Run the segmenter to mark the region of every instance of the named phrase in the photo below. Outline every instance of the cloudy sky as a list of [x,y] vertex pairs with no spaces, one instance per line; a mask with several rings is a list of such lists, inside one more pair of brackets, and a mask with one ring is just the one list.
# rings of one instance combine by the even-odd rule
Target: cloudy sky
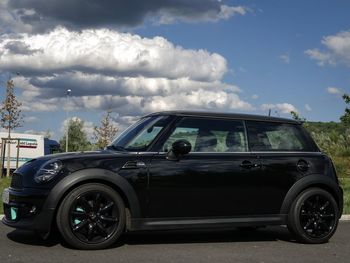
[[[337,121],[344,110],[341,94],[350,92],[350,2],[339,0],[254,1],[250,0],[147,0],[0,0],[0,97],[4,98],[6,80],[11,76],[14,80],[18,97],[22,101],[25,123],[18,131],[24,132],[52,130],[55,138],[61,137],[65,118],[65,109],[69,109],[69,116],[85,119],[87,132],[97,125],[104,111],[109,109],[114,112],[115,120],[122,129],[138,117],[154,111],[174,109],[209,110],[258,114],[266,115],[271,108],[273,115],[289,117],[292,110],[299,112],[305,118],[316,121]],[[68,104],[66,97],[67,88],[72,90]]]

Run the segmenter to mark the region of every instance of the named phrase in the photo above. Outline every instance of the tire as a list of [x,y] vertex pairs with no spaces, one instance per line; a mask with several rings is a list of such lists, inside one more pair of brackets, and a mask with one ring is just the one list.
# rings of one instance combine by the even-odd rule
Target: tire
[[124,231],[125,227],[125,207],[122,199],[116,191],[110,187],[103,184],[93,183],[89,183],[78,187],[69,192],[62,202],[57,212],[56,220],[58,229],[64,240],[73,248],[89,250],[102,249],[107,248],[114,244]]
[[319,188],[310,188],[303,191],[296,199],[293,203],[289,212],[287,226],[290,231],[297,239],[299,241],[303,243],[314,244],[326,243],[334,234],[338,225],[339,217],[339,208],[333,196],[328,192]]

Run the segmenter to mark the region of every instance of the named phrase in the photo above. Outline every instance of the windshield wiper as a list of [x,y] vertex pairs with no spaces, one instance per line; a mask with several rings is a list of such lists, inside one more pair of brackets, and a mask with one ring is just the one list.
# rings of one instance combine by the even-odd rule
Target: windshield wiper
[[106,148],[110,150],[121,151],[127,151],[124,147],[117,145],[110,145],[106,147]]

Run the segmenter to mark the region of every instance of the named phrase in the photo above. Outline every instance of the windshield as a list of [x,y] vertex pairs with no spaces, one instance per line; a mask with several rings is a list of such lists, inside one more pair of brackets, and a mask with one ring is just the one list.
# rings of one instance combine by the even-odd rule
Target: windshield
[[146,151],[155,138],[161,131],[167,123],[169,116],[152,116],[146,117],[141,119],[132,125],[119,135],[108,148],[111,149],[126,151]]

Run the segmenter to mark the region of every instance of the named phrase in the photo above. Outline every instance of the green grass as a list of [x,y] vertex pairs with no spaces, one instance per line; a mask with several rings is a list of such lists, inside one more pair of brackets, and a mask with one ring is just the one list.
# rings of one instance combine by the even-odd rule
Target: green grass
[[343,213],[346,214],[350,214],[350,178],[342,178],[341,177],[340,182],[343,188],[344,192],[344,206]]
[[[350,214],[350,178],[341,178],[340,181],[344,191],[344,206],[343,213],[346,214]],[[1,178],[0,181],[0,193],[2,194],[4,188],[9,187],[11,179],[9,178]],[[2,199],[0,202],[0,214],[4,213],[3,212],[3,208]]]
[[331,156],[333,162],[335,166],[337,172],[337,176],[340,178],[350,178],[350,156],[341,156],[337,155],[335,156]]
[[[9,187],[11,180],[11,178],[0,178],[0,196],[2,195],[3,189]],[[3,207],[2,198],[0,201],[0,214],[1,214],[5,213],[3,211]]]

